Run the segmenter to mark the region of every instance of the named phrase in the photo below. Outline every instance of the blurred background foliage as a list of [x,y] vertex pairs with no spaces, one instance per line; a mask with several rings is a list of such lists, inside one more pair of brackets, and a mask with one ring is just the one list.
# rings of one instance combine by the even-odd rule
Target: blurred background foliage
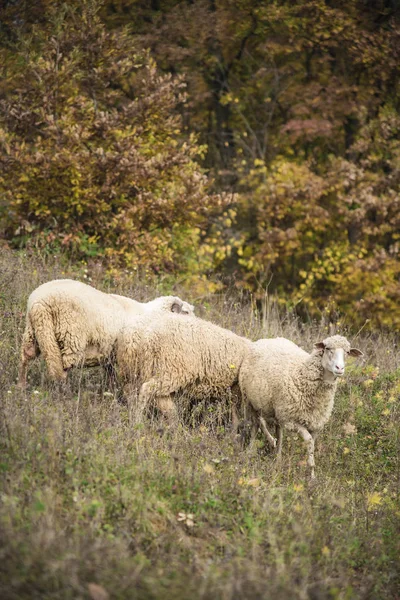
[[260,300],[271,293],[304,315],[317,316],[323,311],[342,312],[358,327],[368,319],[373,327],[400,327],[400,203],[399,199],[400,167],[400,2],[396,0],[310,0],[259,2],[252,0],[118,0],[50,1],[31,2],[2,0],[0,34],[0,227],[5,246],[35,248],[102,265],[115,273],[120,269],[142,270],[166,281],[177,281],[199,296],[234,284]]

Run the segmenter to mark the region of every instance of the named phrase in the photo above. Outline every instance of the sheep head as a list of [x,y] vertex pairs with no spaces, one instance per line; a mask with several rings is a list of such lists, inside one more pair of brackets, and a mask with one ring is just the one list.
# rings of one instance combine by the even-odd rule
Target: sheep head
[[324,380],[331,380],[344,375],[346,356],[360,357],[364,354],[359,349],[351,347],[349,342],[344,336],[336,335],[327,338],[321,342],[314,343],[315,352],[321,356],[321,364],[324,370]]
[[181,300],[179,297],[171,296],[167,296],[158,298],[151,303],[157,305],[164,311],[176,313],[184,315],[194,315],[194,306],[185,301]]

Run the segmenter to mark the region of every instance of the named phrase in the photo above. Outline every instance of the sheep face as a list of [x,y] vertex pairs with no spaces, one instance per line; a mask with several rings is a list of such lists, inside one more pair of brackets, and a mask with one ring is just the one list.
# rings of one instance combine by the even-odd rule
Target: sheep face
[[362,352],[355,348],[351,348],[347,339],[341,336],[333,336],[315,344],[315,347],[318,353],[322,355],[321,364],[324,370],[324,379],[328,380],[343,376],[345,369],[345,363],[347,356],[362,356]]

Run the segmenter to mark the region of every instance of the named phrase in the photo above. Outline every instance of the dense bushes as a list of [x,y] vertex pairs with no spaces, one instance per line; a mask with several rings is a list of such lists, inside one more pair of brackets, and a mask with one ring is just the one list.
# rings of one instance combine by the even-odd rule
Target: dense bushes
[[186,100],[182,79],[159,74],[147,52],[135,48],[126,29],[108,33],[89,3],[84,3],[82,9],[63,9],[60,14],[54,13],[45,26],[36,27],[12,49],[2,48],[4,82],[2,89],[0,138],[2,175],[0,179],[3,228],[13,245],[39,244],[55,248],[63,246],[78,258],[90,256],[105,257],[116,265],[132,265],[177,273],[184,270],[196,244],[193,228],[204,222],[216,207],[220,208],[224,201],[207,193],[207,180],[196,161],[204,152],[192,135],[182,136],[182,126],[177,107]]
[[156,2],[149,7],[128,0],[52,3],[42,0],[41,8],[7,2],[0,34],[0,229],[12,247],[38,246],[50,252],[62,248],[74,259],[95,258],[114,272],[122,267],[177,279],[199,295],[233,284],[260,299],[268,292],[308,316],[343,313],[359,327],[367,320],[375,327],[396,327],[400,324],[399,293],[400,167],[400,123],[398,97],[399,23],[396,8],[382,1],[373,5],[359,0],[326,4],[317,0],[270,3],[245,2]]

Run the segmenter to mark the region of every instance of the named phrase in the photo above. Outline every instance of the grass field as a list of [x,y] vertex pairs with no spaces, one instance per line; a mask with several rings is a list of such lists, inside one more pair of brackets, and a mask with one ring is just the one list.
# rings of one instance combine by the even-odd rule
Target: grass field
[[[101,270],[72,269],[53,258],[28,257],[4,252],[0,260],[0,423],[1,430],[0,589],[1,600],[40,599],[234,599],[400,599],[400,403],[400,349],[395,337],[368,331],[368,324],[353,343],[366,354],[362,361],[349,361],[344,381],[340,382],[332,419],[316,443],[316,482],[312,486],[307,482],[304,443],[295,436],[285,435],[282,463],[277,464],[260,440],[244,449],[230,431],[217,405],[206,406],[194,426],[186,416],[174,430],[156,417],[140,427],[131,422],[129,409],[103,390],[100,370],[75,371],[62,392],[47,379],[44,365],[38,360],[31,369],[27,393],[16,390],[19,343],[24,324],[25,303],[30,292],[44,280],[70,275],[91,277],[95,285],[108,292],[111,283],[104,280]],[[252,338],[283,335],[309,349],[329,332],[324,319],[303,325],[295,316],[267,305],[262,318],[242,299],[228,295],[208,298],[184,298],[195,303],[201,316]],[[111,288],[141,300],[170,290],[158,290],[128,274]]]

